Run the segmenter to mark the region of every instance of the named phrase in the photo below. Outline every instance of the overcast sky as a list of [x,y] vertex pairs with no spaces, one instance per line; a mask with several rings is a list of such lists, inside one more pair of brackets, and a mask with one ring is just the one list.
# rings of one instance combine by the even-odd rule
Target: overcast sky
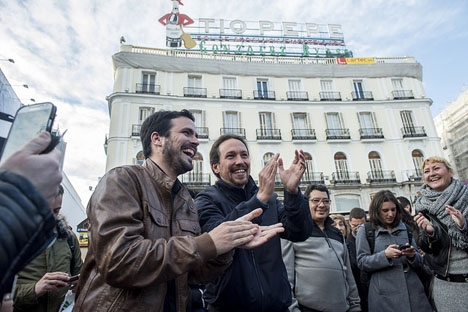
[[[91,194],[88,186],[95,186],[105,169],[104,139],[109,127],[109,118],[106,97],[112,92],[113,80],[113,70],[111,56],[119,51],[119,39],[123,34],[127,44],[140,46],[164,48],[165,29],[157,20],[172,9],[170,0],[101,0],[0,0],[0,58],[14,58],[15,64],[0,61],[0,67],[12,85],[28,83],[29,89],[14,87],[23,103],[32,103],[29,99],[34,98],[38,102],[51,101],[58,106],[57,122],[61,129],[69,129],[66,135],[67,147],[64,169],[85,205]],[[468,83],[468,1],[462,0],[440,1],[430,0],[347,0],[238,0],[226,1],[182,0],[181,12],[193,18],[238,19],[249,21],[269,20],[275,22],[291,22],[341,25],[347,47],[353,51],[355,57],[385,57],[412,56],[423,65],[423,80],[427,96],[433,100],[432,110],[434,117],[449,103],[455,100]]]

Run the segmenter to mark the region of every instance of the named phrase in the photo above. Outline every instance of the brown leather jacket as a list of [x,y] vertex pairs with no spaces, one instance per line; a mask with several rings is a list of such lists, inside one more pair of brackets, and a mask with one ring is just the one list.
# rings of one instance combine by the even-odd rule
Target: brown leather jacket
[[177,311],[185,311],[188,303],[189,290],[188,283],[205,283],[222,273],[231,264],[233,252],[217,257],[215,246],[210,236],[206,233],[200,235],[200,230],[197,209],[186,187],[177,180],[173,182],[153,161],[147,159],[142,166],[123,166],[112,169],[103,177],[91,198],[86,211],[90,222],[89,248],[81,274],[74,311],[145,311],[163,311],[168,280],[175,280]]

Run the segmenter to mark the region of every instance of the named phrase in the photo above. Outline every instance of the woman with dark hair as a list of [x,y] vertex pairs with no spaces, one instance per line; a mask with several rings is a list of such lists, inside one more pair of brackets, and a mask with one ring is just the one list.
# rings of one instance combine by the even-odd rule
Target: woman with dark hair
[[421,195],[416,201],[415,206],[417,214],[414,219],[422,231],[419,241],[420,248],[426,253],[425,257],[435,276],[433,283],[432,296],[435,305],[438,311],[466,311],[468,304],[468,220],[468,187],[457,180],[453,178],[453,170],[448,162],[440,157],[430,157],[424,161],[422,165],[423,177],[425,182],[420,191]]
[[[424,312],[433,310],[424,292],[424,288],[416,272],[423,267],[423,258],[417,251],[416,244],[406,226],[402,221],[402,208],[393,193],[387,190],[376,193],[369,206],[369,217],[372,227],[369,234],[366,227],[359,227],[356,240],[358,265],[360,269],[371,274],[368,295],[368,305],[369,311],[419,311]],[[369,235],[373,237],[372,243]]]

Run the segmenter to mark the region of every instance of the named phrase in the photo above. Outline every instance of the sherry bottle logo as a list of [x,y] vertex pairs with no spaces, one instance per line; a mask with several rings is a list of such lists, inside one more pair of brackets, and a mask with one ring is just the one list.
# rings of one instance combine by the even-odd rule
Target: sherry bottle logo
[[172,11],[166,14],[159,19],[159,22],[165,26],[166,26],[166,46],[172,48],[177,48],[181,47],[183,41],[185,48],[190,49],[196,46],[196,42],[191,38],[190,34],[184,32],[183,26],[189,25],[195,22],[187,15],[179,12],[179,5],[184,5],[180,0],[172,0]]

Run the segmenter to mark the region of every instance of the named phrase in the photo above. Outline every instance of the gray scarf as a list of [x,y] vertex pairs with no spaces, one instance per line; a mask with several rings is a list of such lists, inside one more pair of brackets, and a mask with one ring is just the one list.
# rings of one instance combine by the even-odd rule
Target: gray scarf
[[459,210],[466,219],[468,216],[468,187],[455,179],[452,179],[451,183],[446,189],[441,192],[438,192],[432,189],[426,184],[422,186],[420,191],[422,196],[417,198],[415,204],[416,212],[426,212],[434,216],[447,227],[449,236],[452,238],[452,244],[459,249],[468,249],[468,236],[464,233],[461,232],[458,226],[454,221],[450,214],[446,213],[445,206],[448,205],[453,206],[454,208]]

